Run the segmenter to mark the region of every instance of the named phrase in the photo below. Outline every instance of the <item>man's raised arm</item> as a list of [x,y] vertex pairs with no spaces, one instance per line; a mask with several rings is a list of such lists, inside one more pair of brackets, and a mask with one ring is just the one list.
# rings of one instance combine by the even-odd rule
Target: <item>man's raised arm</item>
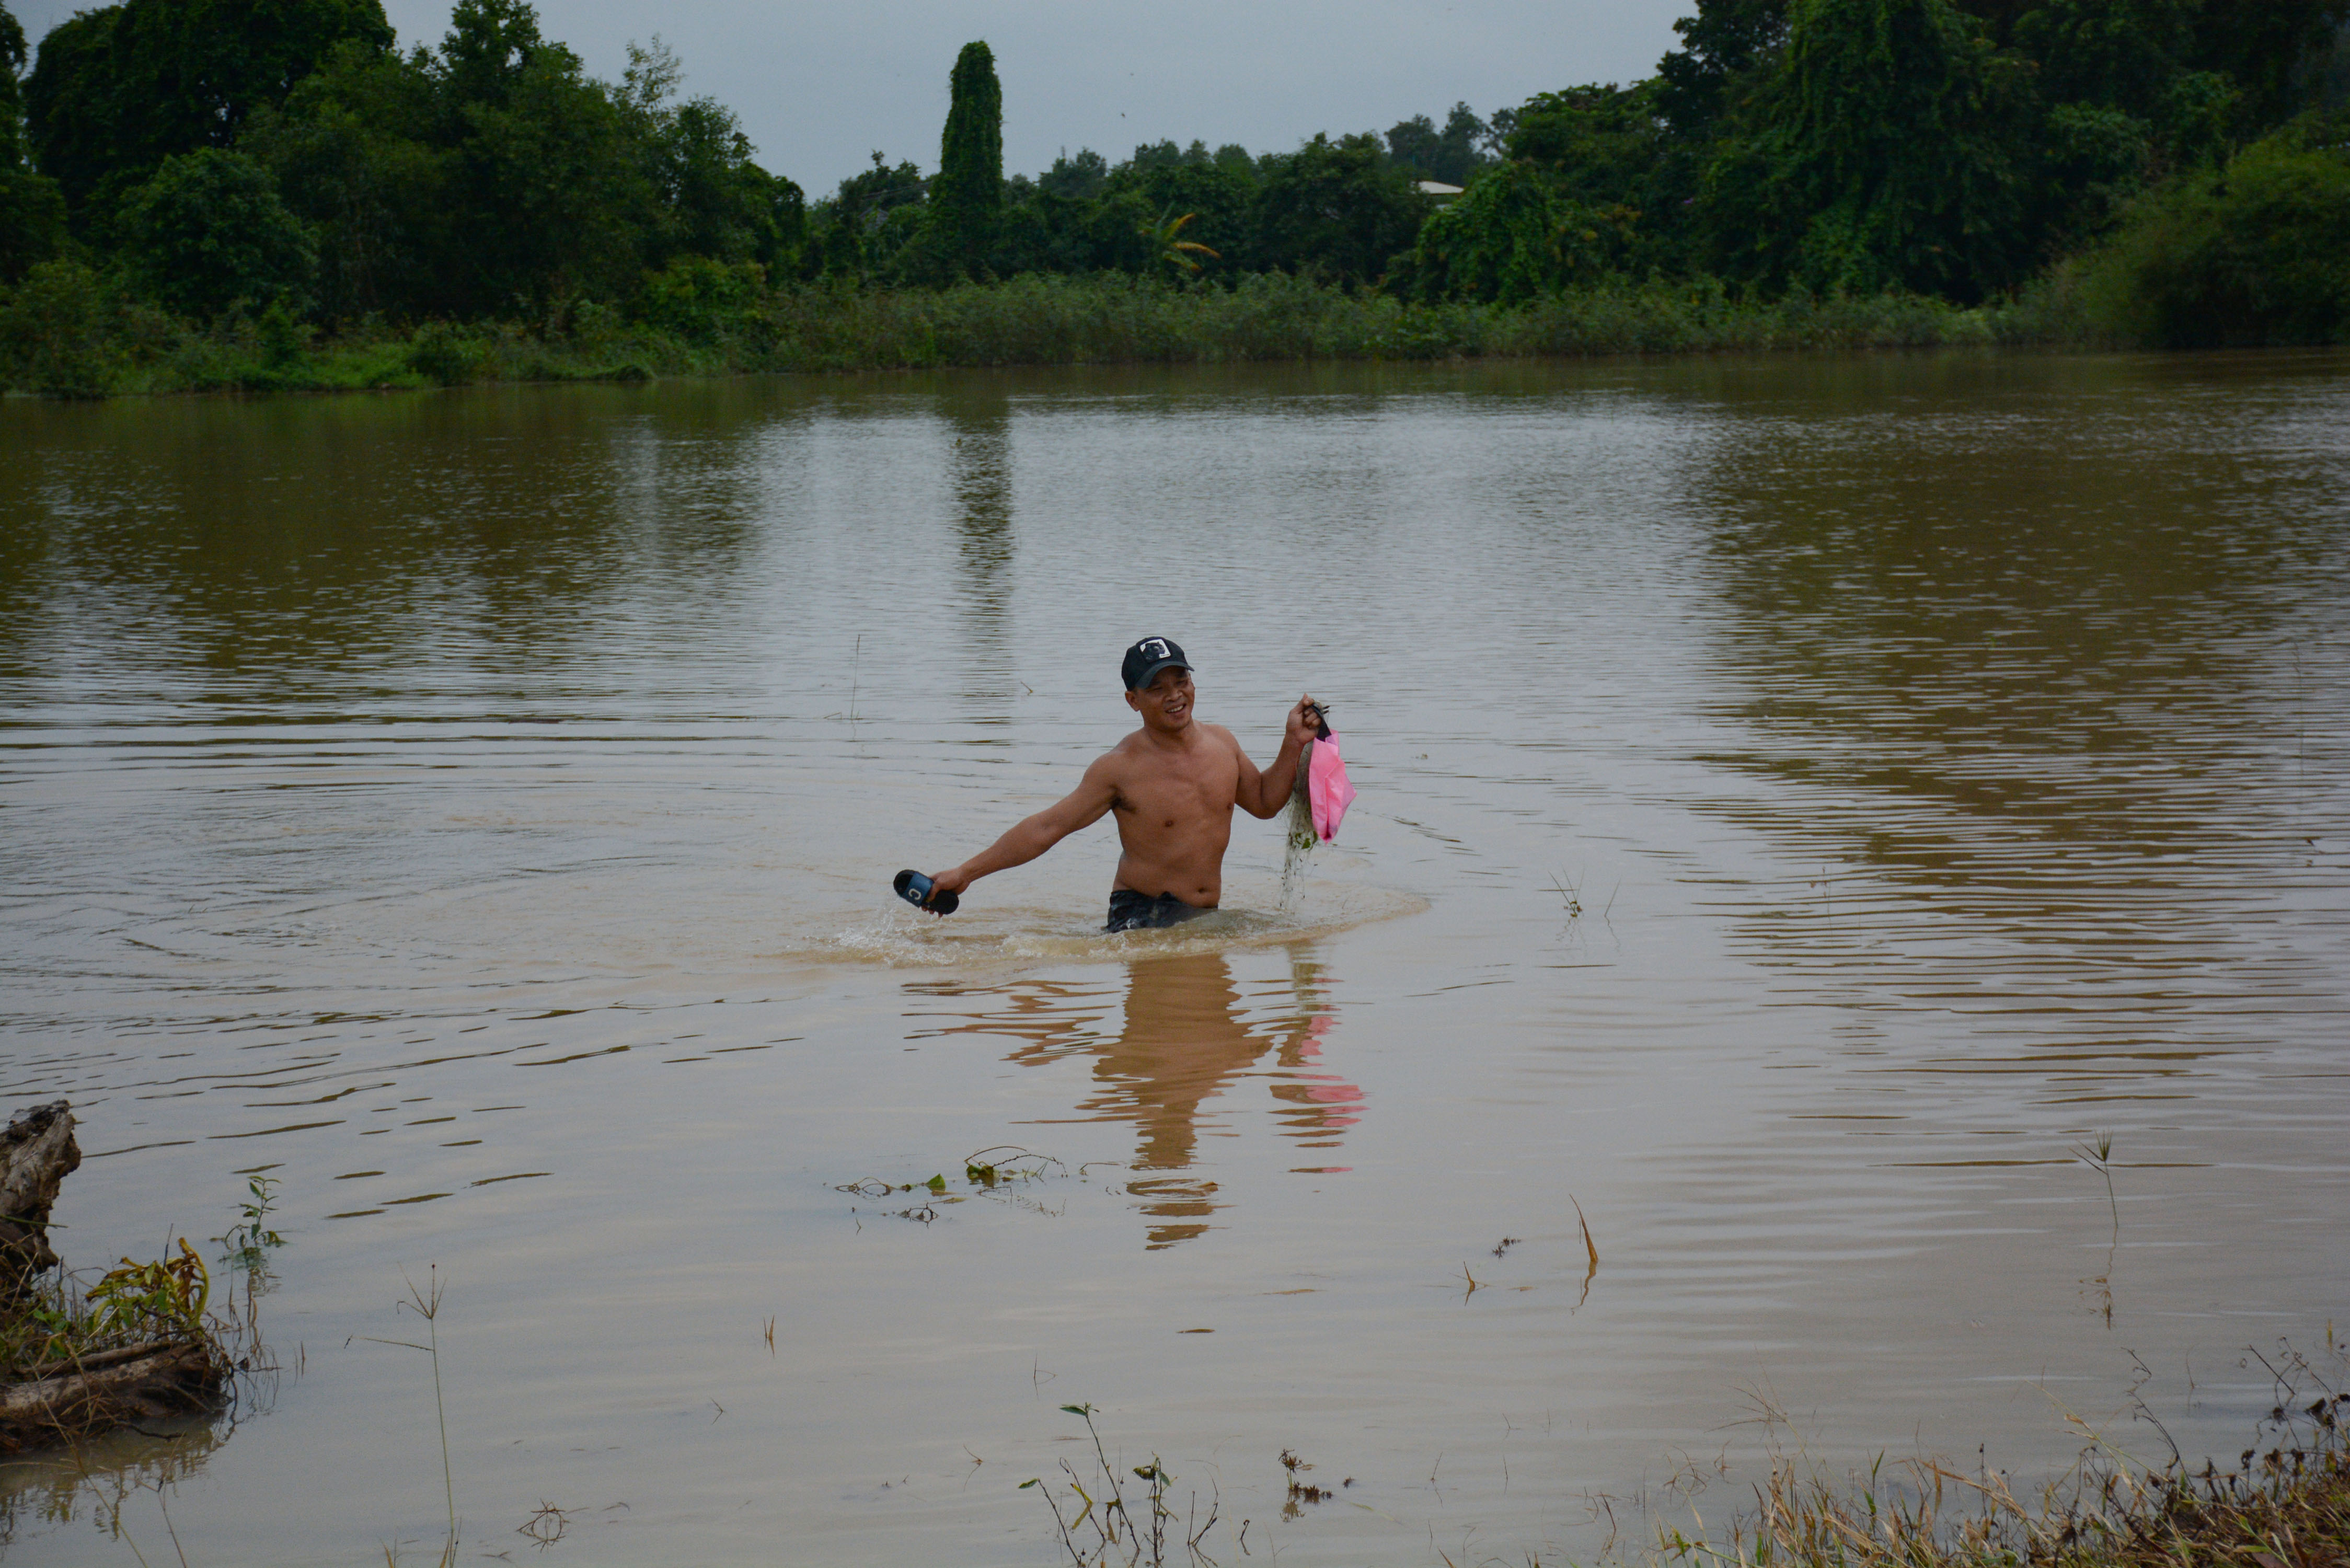
[[1093,824],[1111,809],[1116,796],[1114,755],[1106,754],[1090,765],[1077,788],[1060,801],[1016,824],[986,849],[951,869],[935,874],[932,879],[939,891],[960,893],[980,877],[1034,860],[1071,834]]
[[1303,696],[1287,716],[1283,742],[1274,763],[1260,773],[1242,750],[1236,805],[1262,820],[1274,816],[1287,805],[1294,789],[1306,743],[1317,736],[1318,723],[1310,695]]

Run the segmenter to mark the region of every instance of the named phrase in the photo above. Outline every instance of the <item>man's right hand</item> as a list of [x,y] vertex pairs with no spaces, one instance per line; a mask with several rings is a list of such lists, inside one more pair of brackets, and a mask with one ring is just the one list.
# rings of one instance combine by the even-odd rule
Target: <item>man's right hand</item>
[[1285,724],[1285,741],[1301,748],[1318,737],[1322,723],[1320,711],[1308,693],[1303,696],[1288,713]]
[[959,866],[952,869],[933,874],[931,877],[935,894],[939,892],[951,892],[959,895],[967,888],[975,878]]

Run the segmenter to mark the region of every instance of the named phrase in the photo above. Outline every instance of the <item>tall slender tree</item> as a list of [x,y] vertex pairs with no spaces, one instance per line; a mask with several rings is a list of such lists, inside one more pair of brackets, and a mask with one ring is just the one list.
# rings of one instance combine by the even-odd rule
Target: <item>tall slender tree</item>
[[950,109],[942,135],[940,171],[931,186],[931,230],[941,258],[950,270],[965,275],[983,268],[1001,212],[1003,184],[1002,94],[991,49],[983,40],[964,46],[951,72]]

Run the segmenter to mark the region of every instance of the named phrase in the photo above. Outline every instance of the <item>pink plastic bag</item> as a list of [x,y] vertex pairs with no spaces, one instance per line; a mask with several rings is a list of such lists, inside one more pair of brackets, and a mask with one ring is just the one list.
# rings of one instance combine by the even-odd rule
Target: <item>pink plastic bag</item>
[[1324,842],[1332,842],[1347,809],[1357,794],[1347,778],[1343,760],[1335,735],[1326,734],[1313,744],[1308,763],[1308,794],[1312,820],[1316,835]]

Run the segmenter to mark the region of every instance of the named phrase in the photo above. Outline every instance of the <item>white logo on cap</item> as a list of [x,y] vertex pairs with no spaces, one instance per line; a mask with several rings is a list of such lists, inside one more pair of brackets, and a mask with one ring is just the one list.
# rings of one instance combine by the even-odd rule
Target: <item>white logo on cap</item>
[[1152,651],[1154,657],[1162,659],[1170,657],[1169,646],[1163,639],[1148,639],[1137,645],[1140,649]]

